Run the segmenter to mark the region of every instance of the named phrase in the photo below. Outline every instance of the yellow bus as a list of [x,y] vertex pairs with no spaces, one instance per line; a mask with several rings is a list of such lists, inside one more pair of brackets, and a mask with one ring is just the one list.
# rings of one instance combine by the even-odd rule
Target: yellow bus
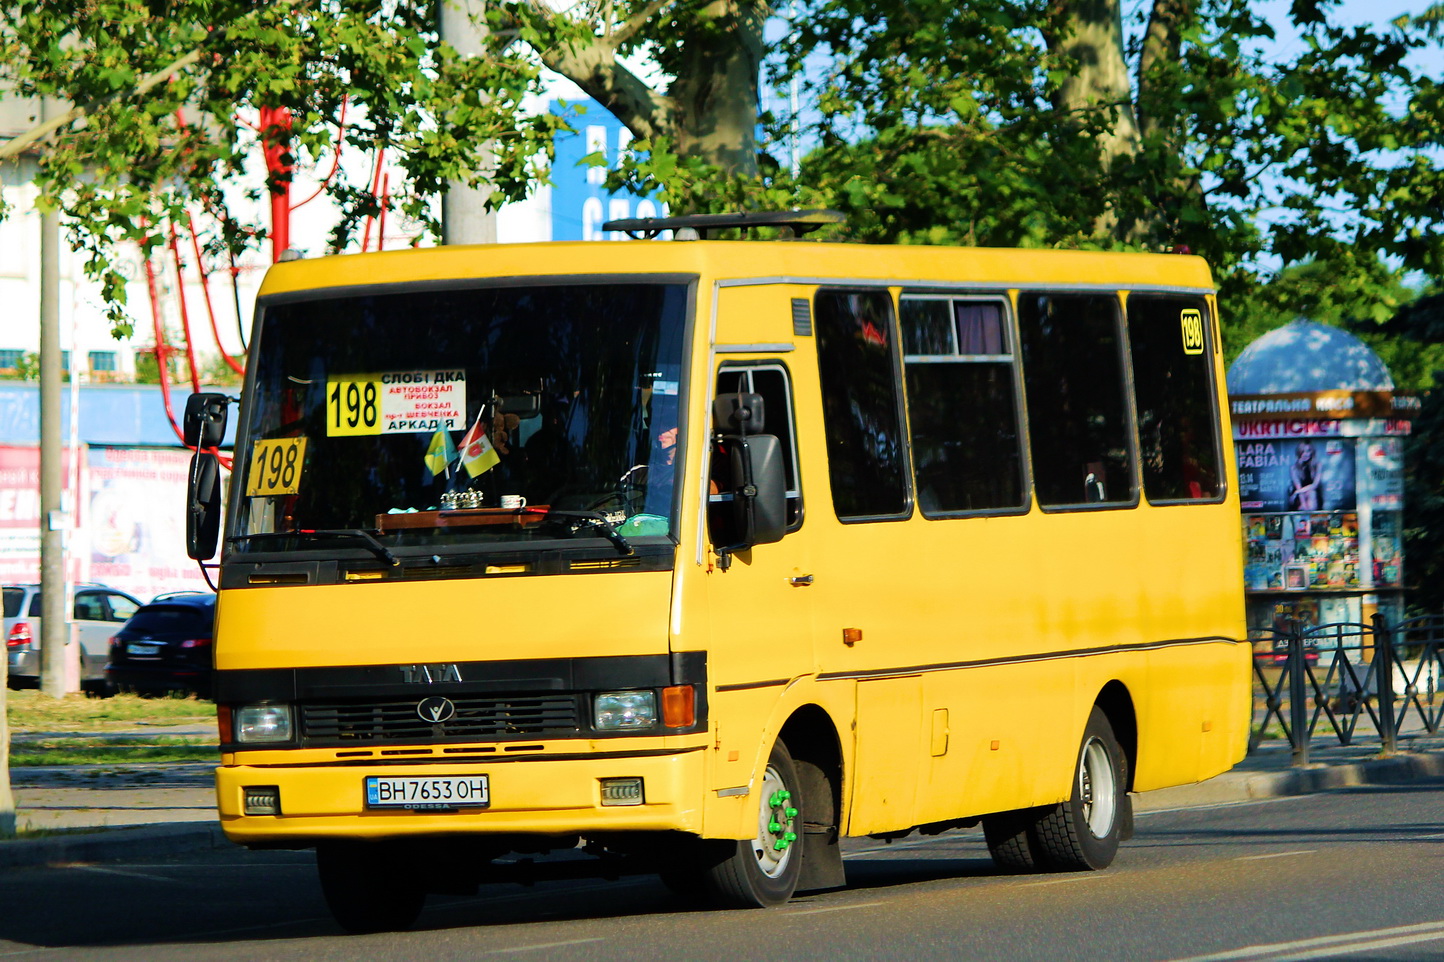
[[[618,225],[675,239],[431,249],[295,260],[272,267],[260,291],[219,560],[214,686],[222,741],[217,807],[227,837],[249,847],[316,848],[321,887],[339,923],[355,932],[408,926],[430,891],[462,892],[518,872],[518,855],[568,849],[556,872],[658,872],[672,887],[730,906],[767,906],[845,881],[839,839],[981,825],[994,860],[1013,871],[1103,869],[1132,829],[1130,794],[1203,779],[1227,769],[1245,753],[1250,703],[1238,502],[1223,387],[1214,281],[1196,256],[707,239],[716,226],[771,224],[800,235],[808,215],[714,215]],[[188,534],[193,557],[213,558],[221,522],[214,446],[228,399],[195,395],[186,422],[195,457]]]

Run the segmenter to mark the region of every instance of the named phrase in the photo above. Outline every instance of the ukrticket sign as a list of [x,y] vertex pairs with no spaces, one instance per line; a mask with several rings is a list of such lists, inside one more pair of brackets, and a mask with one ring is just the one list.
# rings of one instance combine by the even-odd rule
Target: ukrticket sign
[[430,434],[438,430],[461,430],[465,428],[466,395],[464,370],[425,370],[362,374],[336,375],[327,379],[327,436],[370,435],[407,433]]

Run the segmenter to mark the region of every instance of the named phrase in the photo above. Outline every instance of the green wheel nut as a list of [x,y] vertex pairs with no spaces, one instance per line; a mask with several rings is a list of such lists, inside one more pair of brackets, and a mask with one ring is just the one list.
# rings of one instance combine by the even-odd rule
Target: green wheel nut
[[795,841],[797,837],[796,833],[789,831],[783,836],[784,840],[788,843]]
[[799,813],[798,809],[789,807],[784,810],[785,816],[790,819],[796,817]]
[[778,832],[782,827],[779,822],[775,820],[769,821],[768,830],[774,834]]

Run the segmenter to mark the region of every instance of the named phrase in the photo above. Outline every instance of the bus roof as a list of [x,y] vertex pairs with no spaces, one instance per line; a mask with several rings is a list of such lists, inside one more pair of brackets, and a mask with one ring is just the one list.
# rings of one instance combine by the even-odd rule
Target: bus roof
[[557,242],[507,245],[451,246],[291,260],[271,267],[259,294],[266,297],[323,289],[515,277],[604,277],[610,275],[697,275],[709,281],[734,280],[786,283],[884,283],[910,286],[975,284],[990,287],[1140,288],[1214,291],[1211,273],[1203,259],[1192,255],[1100,252],[1094,251],[846,244],[799,241],[634,241],[612,242]]

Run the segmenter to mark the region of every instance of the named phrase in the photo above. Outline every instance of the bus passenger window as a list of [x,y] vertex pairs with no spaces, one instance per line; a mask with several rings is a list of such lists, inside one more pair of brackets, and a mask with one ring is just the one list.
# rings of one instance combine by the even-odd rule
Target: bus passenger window
[[886,291],[822,291],[815,296],[815,321],[831,491],[835,512],[840,519],[851,520],[905,516],[908,512],[906,461],[895,372],[894,336],[891,297]]
[[1018,297],[1018,317],[1035,492],[1041,506],[1133,503],[1136,482],[1130,449],[1126,394],[1116,297],[1093,295],[1057,295],[1023,292]]
[[1202,297],[1132,294],[1127,300],[1126,310],[1137,408],[1144,493],[1150,502],[1213,500],[1221,495],[1219,433],[1213,398],[1213,345],[1209,343],[1211,326],[1207,304]]
[[904,349],[905,381],[918,503],[925,516],[961,512],[1022,508],[1026,503],[1018,425],[1018,405],[1014,360],[1006,326],[1005,301],[906,295],[900,300],[900,317]]

